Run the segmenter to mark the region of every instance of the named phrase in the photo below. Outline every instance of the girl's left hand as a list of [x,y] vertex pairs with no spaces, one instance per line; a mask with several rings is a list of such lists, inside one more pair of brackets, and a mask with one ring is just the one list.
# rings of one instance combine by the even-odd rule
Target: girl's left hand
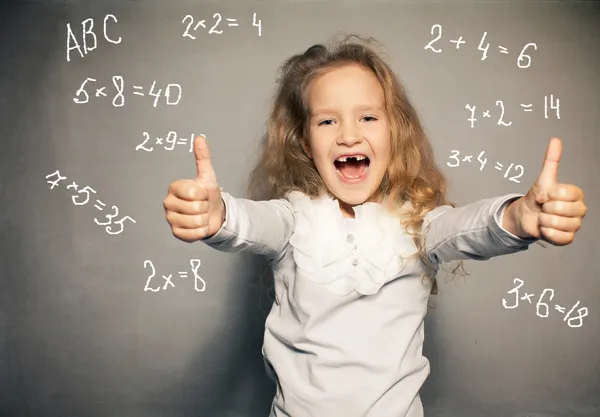
[[585,204],[583,191],[575,185],[559,183],[557,179],[558,167],[562,152],[562,144],[559,138],[551,138],[541,172],[535,183],[525,196],[512,203],[507,210],[509,219],[512,219],[516,234],[522,237],[530,237],[542,239],[556,246],[568,245],[574,240],[575,234],[580,228],[587,209]]

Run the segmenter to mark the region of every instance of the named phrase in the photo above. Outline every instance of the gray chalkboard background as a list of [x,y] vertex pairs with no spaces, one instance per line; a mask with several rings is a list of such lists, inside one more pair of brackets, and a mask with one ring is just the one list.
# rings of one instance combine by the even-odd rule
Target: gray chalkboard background
[[[595,2],[321,1],[99,1],[93,0],[4,3],[0,17],[0,413],[7,416],[211,417],[266,417],[274,390],[265,374],[260,353],[264,318],[270,307],[268,280],[260,281],[265,262],[247,254],[221,254],[201,244],[186,244],[173,238],[161,205],[170,182],[196,173],[188,138],[194,133],[207,135],[221,187],[241,197],[265,123],[279,65],[289,56],[346,31],[378,39],[420,111],[450,185],[450,197],[460,205],[485,197],[527,190],[537,176],[550,136],[562,137],[564,149],[558,180],[579,185],[585,192],[589,212],[574,243],[564,248],[534,246],[522,254],[465,264],[470,275],[448,282],[440,275],[440,290],[427,317],[425,353],[433,368],[422,393],[427,416],[600,416],[600,209],[600,8]],[[83,46],[82,21],[90,31]],[[521,299],[514,309],[516,281]],[[172,286],[161,277],[171,275]]]

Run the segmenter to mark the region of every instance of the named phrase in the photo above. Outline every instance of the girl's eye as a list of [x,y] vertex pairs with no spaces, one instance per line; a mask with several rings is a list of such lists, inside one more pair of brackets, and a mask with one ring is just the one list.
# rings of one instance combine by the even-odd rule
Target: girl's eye
[[[325,125],[329,125],[334,122],[333,121],[332,119],[326,119],[328,120],[324,120],[318,123],[318,126]],[[370,121],[376,121],[377,119],[376,117],[372,116],[365,116],[364,115],[363,120]]]

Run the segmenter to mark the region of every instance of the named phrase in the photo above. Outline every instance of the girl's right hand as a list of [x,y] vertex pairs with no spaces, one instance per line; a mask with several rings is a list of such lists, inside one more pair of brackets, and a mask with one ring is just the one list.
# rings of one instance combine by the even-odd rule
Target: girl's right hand
[[166,213],[166,219],[170,225],[174,236],[183,241],[190,243],[213,235],[220,229],[225,219],[225,207],[215,173],[211,162],[209,149],[204,136],[200,136],[195,139],[194,147],[197,169],[197,176],[194,180],[186,179],[178,180],[171,183],[166,197],[163,202]]

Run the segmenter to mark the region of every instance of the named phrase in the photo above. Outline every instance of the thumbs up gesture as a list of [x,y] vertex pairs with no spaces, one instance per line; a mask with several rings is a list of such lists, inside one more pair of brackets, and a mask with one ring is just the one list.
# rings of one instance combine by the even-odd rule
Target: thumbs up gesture
[[186,242],[193,242],[213,235],[219,230],[225,219],[225,206],[221,197],[220,188],[211,161],[209,149],[204,136],[200,136],[195,139],[194,146],[194,151],[196,162],[197,174],[195,179],[184,179],[175,181],[171,183],[166,197],[163,202],[166,213],[166,219],[170,226],[175,237]]
[[505,212],[505,225],[514,230],[518,236],[538,238],[557,246],[569,245],[574,239],[575,234],[580,228],[587,209],[584,200],[584,193],[579,187],[569,184],[562,184],[558,182],[558,167],[562,152],[562,144],[559,138],[552,138],[549,143],[542,169],[535,183],[524,197],[512,203]]

